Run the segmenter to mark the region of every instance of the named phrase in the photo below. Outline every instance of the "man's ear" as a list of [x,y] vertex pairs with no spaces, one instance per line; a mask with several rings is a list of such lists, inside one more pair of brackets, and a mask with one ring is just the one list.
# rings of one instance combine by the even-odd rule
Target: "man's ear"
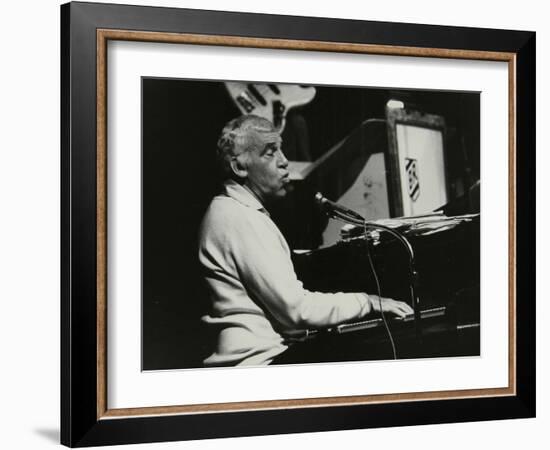
[[231,159],[230,166],[233,173],[238,177],[243,179],[247,177],[248,175],[248,171],[245,163],[242,158],[239,158],[240,155],[237,156]]

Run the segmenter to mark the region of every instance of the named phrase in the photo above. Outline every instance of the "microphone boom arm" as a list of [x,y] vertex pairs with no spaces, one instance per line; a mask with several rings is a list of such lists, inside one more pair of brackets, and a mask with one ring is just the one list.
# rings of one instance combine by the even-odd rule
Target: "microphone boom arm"
[[420,322],[420,311],[419,298],[417,294],[418,284],[418,274],[416,270],[416,262],[413,248],[408,239],[400,232],[390,227],[372,222],[368,222],[358,213],[325,198],[319,191],[315,196],[315,200],[329,217],[351,224],[361,226],[366,230],[367,228],[385,231],[389,233],[393,236],[403,245],[407,252],[409,265],[410,291],[411,301],[414,313],[415,332],[418,342],[422,342],[422,332]]

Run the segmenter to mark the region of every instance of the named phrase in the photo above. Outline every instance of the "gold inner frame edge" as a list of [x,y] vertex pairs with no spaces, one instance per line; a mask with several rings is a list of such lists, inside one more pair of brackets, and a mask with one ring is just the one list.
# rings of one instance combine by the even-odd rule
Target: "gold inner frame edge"
[[[516,150],[515,136],[516,122],[516,53],[398,46],[318,41],[305,41],[231,36],[170,33],[107,29],[98,29],[96,56],[97,90],[96,94],[97,120],[97,184],[96,188],[97,198],[97,319],[97,419],[115,419],[124,417],[250,411],[315,407],[344,406],[381,403],[507,396],[512,396],[516,394],[516,240],[515,224],[516,192],[515,182]],[[256,48],[372,54],[399,56],[483,60],[508,62],[509,86],[509,240],[509,327],[508,352],[509,356],[508,387],[498,388],[349,396],[204,404],[108,409],[107,400],[107,222],[107,77],[107,44],[109,40],[245,47]]]

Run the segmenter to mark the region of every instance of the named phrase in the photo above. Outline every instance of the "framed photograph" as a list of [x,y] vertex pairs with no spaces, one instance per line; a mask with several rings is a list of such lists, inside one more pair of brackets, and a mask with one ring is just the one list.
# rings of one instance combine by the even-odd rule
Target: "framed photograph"
[[61,353],[62,357],[61,442],[70,447],[531,417],[535,415],[534,165],[535,158],[535,33],[529,32],[70,2],[61,7],[62,104],[62,244]]

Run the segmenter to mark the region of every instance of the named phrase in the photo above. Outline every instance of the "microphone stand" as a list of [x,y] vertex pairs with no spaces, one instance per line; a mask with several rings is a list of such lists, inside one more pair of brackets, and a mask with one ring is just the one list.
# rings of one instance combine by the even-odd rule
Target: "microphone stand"
[[325,214],[334,219],[342,221],[349,224],[362,226],[366,230],[367,228],[372,229],[386,231],[392,235],[405,247],[408,256],[409,274],[410,283],[409,284],[410,296],[414,314],[415,335],[418,343],[422,344],[422,335],[419,296],[417,295],[418,287],[418,273],[416,270],[416,264],[414,251],[410,243],[403,233],[398,232],[390,227],[376,223],[368,222],[358,213],[328,200],[318,192],[315,197],[317,202],[323,207]]

